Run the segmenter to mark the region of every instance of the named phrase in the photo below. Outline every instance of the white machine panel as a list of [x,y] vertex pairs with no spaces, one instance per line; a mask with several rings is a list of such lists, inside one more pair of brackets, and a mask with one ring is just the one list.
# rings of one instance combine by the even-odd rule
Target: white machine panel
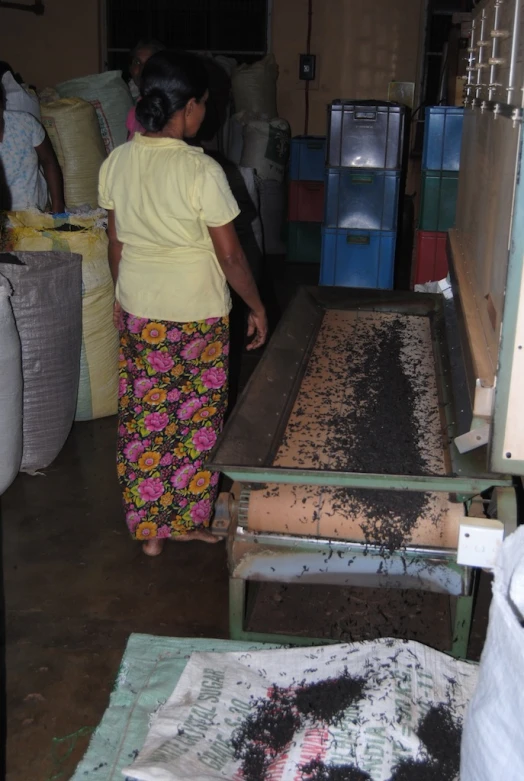
[[[521,179],[522,155],[522,108],[524,93],[524,0],[483,0],[474,11],[470,52],[469,84],[465,110],[456,227],[450,234],[452,263],[463,316],[466,351],[469,357],[470,393],[473,414],[472,429],[489,430],[488,467],[494,471],[519,475],[524,474],[524,414],[522,401],[524,385],[524,185]],[[467,438],[456,445],[468,448],[470,444]]]

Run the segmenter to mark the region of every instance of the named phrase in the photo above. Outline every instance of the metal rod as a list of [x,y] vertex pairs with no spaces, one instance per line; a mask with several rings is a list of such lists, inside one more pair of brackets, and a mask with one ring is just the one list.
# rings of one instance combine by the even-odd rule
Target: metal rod
[[481,21],[480,38],[478,42],[479,51],[478,53],[477,70],[476,99],[480,98],[480,92],[483,85],[481,79],[482,68],[484,67],[484,49],[485,39],[486,17],[486,10],[482,10]]
[[[499,38],[493,35],[492,41],[492,63],[490,69],[490,73],[488,89],[488,100],[491,100],[495,89],[496,64],[493,61],[498,56]],[[496,0],[495,5],[495,11],[493,32],[498,31],[499,27],[500,7],[502,4],[503,0]]]
[[[310,549],[319,552],[332,551],[336,553],[338,551],[343,552],[349,549],[359,552],[365,552],[370,555],[374,554],[382,556],[382,549],[377,545],[337,539],[316,537],[304,537],[282,533],[254,532],[237,527],[235,534],[238,540],[244,543],[248,542],[262,546],[275,546],[286,548],[299,549],[303,551]],[[435,548],[424,546],[409,546],[393,551],[391,557],[409,558],[418,559],[422,556],[439,560],[454,560],[456,556],[456,549],[440,548]]]
[[512,39],[510,61],[507,92],[507,103],[511,105],[513,97],[513,93],[515,90],[515,75],[517,62],[520,26],[521,0],[515,0]]
[[495,486],[507,486],[511,481],[511,477],[454,475],[446,476],[414,476],[326,471],[287,468],[270,466],[260,467],[241,467],[222,464],[209,463],[207,467],[213,471],[221,471],[233,480],[242,483],[276,483],[281,484],[326,486],[336,488],[359,488],[389,490],[393,491],[438,492],[455,493],[463,495],[475,495]]
[[471,98],[471,92],[473,84],[473,77],[476,47],[475,42],[476,20],[473,20],[470,36],[470,42],[468,52],[467,82],[466,89],[466,105]]

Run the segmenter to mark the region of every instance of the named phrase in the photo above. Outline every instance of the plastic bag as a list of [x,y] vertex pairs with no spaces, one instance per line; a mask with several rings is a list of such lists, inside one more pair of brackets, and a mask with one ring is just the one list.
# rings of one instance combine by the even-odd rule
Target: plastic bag
[[[241,166],[255,169],[258,176],[262,179],[268,179],[283,182],[289,155],[290,141],[290,126],[284,119],[274,119],[270,121],[249,119],[244,123],[243,134],[243,144],[240,162]],[[238,119],[242,121],[241,115]]]
[[524,686],[522,681],[524,666],[524,527],[520,527],[503,542],[494,572],[493,595],[490,611],[487,636],[480,663],[477,687],[467,711],[464,727],[461,757],[461,781],[521,781],[524,777],[524,742],[522,738],[522,726],[524,714]]

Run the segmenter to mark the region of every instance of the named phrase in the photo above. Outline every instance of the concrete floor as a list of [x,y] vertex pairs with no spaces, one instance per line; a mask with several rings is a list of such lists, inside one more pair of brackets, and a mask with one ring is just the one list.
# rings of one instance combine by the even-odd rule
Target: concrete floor
[[[95,727],[104,712],[128,637],[133,632],[178,636],[227,637],[227,573],[224,545],[172,544],[159,559],[148,559],[128,537],[122,518],[119,492],[114,471],[115,419],[76,424],[63,452],[44,476],[20,475],[1,501],[7,638],[8,781],[56,781],[70,778],[89,741],[86,727]],[[482,586],[470,652],[478,658],[485,630],[489,590],[487,579]],[[283,267],[275,270],[276,283],[267,295],[284,304],[295,285],[296,274]],[[245,358],[242,375],[244,380],[257,360]],[[305,281],[315,272],[312,268],[300,277]]]

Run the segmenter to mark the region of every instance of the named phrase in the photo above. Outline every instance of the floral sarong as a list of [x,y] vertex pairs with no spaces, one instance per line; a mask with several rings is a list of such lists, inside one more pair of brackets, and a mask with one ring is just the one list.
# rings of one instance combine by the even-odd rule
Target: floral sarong
[[205,470],[203,465],[221,430],[227,405],[229,338],[229,317],[189,323],[154,321],[122,313],[120,336],[118,448],[117,470],[122,490],[127,526],[136,540],[174,537],[209,525],[218,488],[218,475]]

